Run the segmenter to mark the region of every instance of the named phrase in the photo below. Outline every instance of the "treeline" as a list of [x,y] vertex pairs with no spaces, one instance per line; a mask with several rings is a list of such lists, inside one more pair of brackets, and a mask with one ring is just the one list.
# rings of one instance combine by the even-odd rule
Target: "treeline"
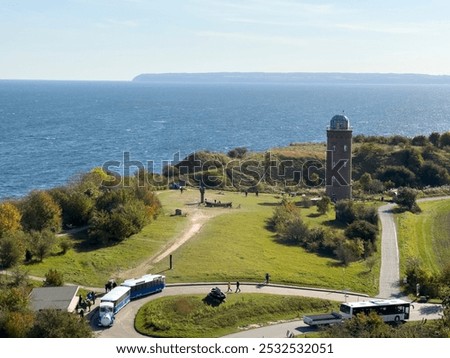
[[52,189],[32,192],[22,199],[14,201],[5,201],[0,203],[0,265],[4,268],[10,268],[24,259],[26,262],[41,261],[52,252],[56,251],[55,244],[59,245],[60,253],[64,253],[72,247],[72,242],[66,238],[55,238],[62,229],[83,228],[87,229],[89,242],[94,245],[106,245],[121,241],[140,231],[146,225],[156,218],[160,210],[161,205],[150,185],[138,185],[138,178],[128,178],[129,186],[111,187],[103,185],[108,179],[107,174],[98,168],[90,172],[82,175],[65,186]]
[[[368,259],[376,250],[376,242],[378,235],[378,214],[376,208],[351,201],[338,201],[335,206],[337,221],[346,226],[343,234],[336,230],[322,227],[310,228],[302,218],[300,209],[294,202],[284,197],[280,205],[275,208],[272,216],[268,222],[268,228],[275,232],[280,243],[291,245],[297,245],[309,251],[335,258],[345,265],[361,259]],[[318,212],[324,214],[329,208],[329,199],[325,197],[318,205]]]
[[[306,188],[323,188],[325,177],[325,156],[326,148],[317,144],[297,144],[284,148],[279,148],[262,153],[249,151],[244,147],[237,147],[225,153],[202,151],[191,154],[178,163],[164,167],[162,174],[168,182],[181,180],[194,187],[202,183],[207,187],[219,189],[263,192],[294,191]],[[389,137],[356,135],[353,140],[353,176],[354,192],[373,193],[382,193],[391,188],[407,187],[419,189],[450,185],[450,132],[440,133],[435,132],[428,136],[420,135],[411,138],[397,135]]]
[[402,187],[408,187],[422,189],[426,187],[438,187],[450,184],[450,132],[442,133],[433,133],[428,136],[418,136],[411,138],[400,136],[385,137],[375,136],[368,137],[360,135],[354,138],[354,142],[360,144],[355,147],[353,161],[353,179],[357,181],[355,189],[361,189],[366,192],[380,193],[387,189]]

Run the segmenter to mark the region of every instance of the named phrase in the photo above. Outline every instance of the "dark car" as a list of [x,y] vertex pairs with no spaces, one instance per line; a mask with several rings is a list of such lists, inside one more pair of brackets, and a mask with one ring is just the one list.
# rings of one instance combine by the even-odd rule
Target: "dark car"
[[223,302],[226,298],[226,294],[221,291],[220,288],[216,287],[215,287],[211,289],[212,290],[208,293],[208,297],[215,300]]

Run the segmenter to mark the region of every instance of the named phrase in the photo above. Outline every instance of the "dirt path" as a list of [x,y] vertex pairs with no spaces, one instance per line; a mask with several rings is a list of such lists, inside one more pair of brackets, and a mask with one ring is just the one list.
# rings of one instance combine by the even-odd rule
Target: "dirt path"
[[158,253],[149,259],[134,268],[121,272],[119,276],[123,279],[142,276],[147,273],[149,268],[154,264],[159,262],[168,256],[193,237],[198,233],[199,233],[205,223],[212,218],[229,211],[218,209],[208,209],[201,207],[196,207],[194,208],[190,208],[186,211],[189,222],[186,229],[180,233],[178,237],[171,241]]

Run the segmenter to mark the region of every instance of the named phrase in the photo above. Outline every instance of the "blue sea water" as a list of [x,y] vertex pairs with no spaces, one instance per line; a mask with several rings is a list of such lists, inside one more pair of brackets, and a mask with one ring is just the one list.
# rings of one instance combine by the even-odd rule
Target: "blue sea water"
[[165,84],[126,82],[5,81],[0,81],[0,198],[20,197],[35,189],[45,189],[65,184],[71,177],[112,160],[123,162],[123,152],[129,152],[130,159],[143,162],[154,161],[154,171],[161,171],[162,161],[177,159],[177,152],[181,158],[197,150],[227,151],[239,145],[254,151],[261,151],[295,142],[323,142],[326,137],[326,128],[332,116],[343,112],[349,117],[355,134],[380,135],[398,134],[410,136],[450,130],[450,85],[316,85],[294,84]]

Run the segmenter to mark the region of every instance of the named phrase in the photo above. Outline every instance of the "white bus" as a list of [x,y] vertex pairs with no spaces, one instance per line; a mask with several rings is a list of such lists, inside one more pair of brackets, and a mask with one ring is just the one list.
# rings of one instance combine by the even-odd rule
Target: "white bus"
[[130,302],[130,287],[121,286],[117,286],[110,291],[102,297],[100,302],[99,309],[99,320],[98,324],[105,327],[113,325],[115,314],[121,310],[124,306]]
[[376,299],[367,301],[342,303],[340,306],[340,313],[343,319],[348,319],[353,317],[360,313],[366,314],[366,315],[373,311],[383,318],[383,322],[395,322],[397,323],[409,319],[410,313],[410,303],[400,299]]

